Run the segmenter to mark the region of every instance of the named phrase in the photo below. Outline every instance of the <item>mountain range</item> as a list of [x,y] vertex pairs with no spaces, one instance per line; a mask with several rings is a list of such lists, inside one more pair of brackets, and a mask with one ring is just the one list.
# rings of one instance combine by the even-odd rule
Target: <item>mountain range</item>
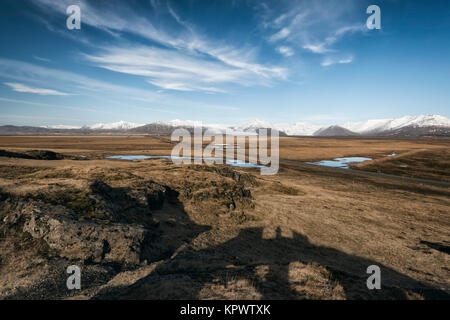
[[420,115],[418,116],[405,116],[400,118],[368,120],[363,122],[351,122],[339,125],[324,126],[316,125],[305,122],[299,122],[291,124],[281,123],[271,123],[260,120],[235,125],[215,124],[203,124],[199,121],[185,120],[174,120],[165,122],[161,121],[148,124],[140,124],[123,121],[111,123],[100,123],[88,126],[71,126],[61,125],[37,127],[25,126],[14,126],[8,125],[0,126],[0,134],[98,134],[136,134],[169,135],[176,128],[186,128],[190,130],[194,127],[202,127],[217,133],[223,133],[228,130],[235,134],[258,134],[261,129],[277,129],[282,136],[450,136],[450,119],[441,115]]

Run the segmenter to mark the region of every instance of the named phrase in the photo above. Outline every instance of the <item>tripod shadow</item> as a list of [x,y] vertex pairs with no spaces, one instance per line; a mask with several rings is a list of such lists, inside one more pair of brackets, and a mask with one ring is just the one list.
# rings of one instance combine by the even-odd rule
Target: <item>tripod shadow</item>
[[[187,248],[158,266],[152,273],[129,286],[121,286],[99,292],[93,299],[198,299],[200,291],[212,283],[225,283],[230,279],[250,279],[262,299],[297,299],[305,298],[293,290],[289,275],[290,264],[297,261],[306,264],[318,264],[326,268],[331,275],[330,280],[338,283],[344,289],[346,299],[407,299],[413,292],[427,299],[450,299],[449,293],[425,284],[372,260],[345,253],[333,248],[314,245],[302,234],[293,231],[293,237],[282,237],[279,227],[275,238],[267,239],[263,238],[263,227],[242,229],[237,237],[218,245],[199,250]],[[365,282],[369,276],[366,272],[369,265],[378,265],[381,270],[382,290],[369,290]],[[190,221],[185,226],[190,230],[198,230],[192,234],[198,235],[200,230],[206,231],[210,227],[200,226]],[[255,275],[256,269],[262,266],[269,268],[263,280]],[[170,242],[170,235],[166,235],[166,241]]]

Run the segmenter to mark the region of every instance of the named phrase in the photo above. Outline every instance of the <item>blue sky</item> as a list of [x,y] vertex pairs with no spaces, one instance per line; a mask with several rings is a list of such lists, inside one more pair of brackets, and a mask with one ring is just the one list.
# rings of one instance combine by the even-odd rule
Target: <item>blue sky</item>
[[[139,123],[180,119],[200,120],[209,123],[235,123],[258,119],[274,122],[310,122],[316,124],[330,124],[407,115],[432,114],[450,115],[450,3],[446,1],[404,1],[326,0],[322,1],[204,0],[163,1],[157,0],[129,1],[2,0],[0,6],[0,124],[31,125],[81,125],[122,120]],[[66,26],[66,8],[73,3],[81,7],[81,30],[68,30]],[[368,30],[366,7],[376,3],[381,9],[381,30]]]

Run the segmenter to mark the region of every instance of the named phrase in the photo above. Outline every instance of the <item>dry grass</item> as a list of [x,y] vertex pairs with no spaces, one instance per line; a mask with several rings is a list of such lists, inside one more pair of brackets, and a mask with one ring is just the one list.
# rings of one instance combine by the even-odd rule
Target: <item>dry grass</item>
[[[74,193],[63,195],[50,190],[83,190],[89,181],[100,179],[115,187],[132,187],[139,181],[152,180],[180,192],[179,206],[169,205],[154,213],[153,218],[159,222],[159,234],[154,243],[155,258],[153,267],[145,266],[131,274],[119,273],[117,282],[108,283],[110,277],[82,293],[80,297],[90,298],[217,299],[375,299],[412,299],[448,297],[450,289],[450,257],[445,251],[450,245],[450,193],[447,188],[423,185],[374,177],[350,176],[318,167],[311,169],[284,165],[276,176],[260,176],[256,169],[230,169],[216,170],[211,167],[174,165],[165,160],[149,160],[133,162],[106,160],[64,160],[52,161],[0,158],[0,188],[19,197],[44,191],[56,202],[62,201],[83,211],[84,202],[78,203]],[[431,165],[419,159],[437,159],[440,167],[448,164],[448,140],[433,141],[349,139],[313,139],[281,138],[281,157],[298,160],[315,160],[354,155],[370,156],[380,159],[394,151],[400,155],[376,163],[383,171],[390,168],[384,161],[408,161],[424,177]],[[33,143],[33,149],[48,149],[66,154],[99,153],[122,153],[141,154],[146,141],[155,141],[147,150],[147,154],[169,149],[163,139],[143,137],[78,137],[41,137],[33,142],[31,137],[1,137],[0,148],[25,150]],[[0,283],[26,286],[39,280],[27,270],[42,271],[50,277],[53,270],[29,252],[30,248],[17,248],[1,239],[2,253],[0,271]],[[382,272],[382,290],[378,292],[368,291],[365,285],[367,267],[372,264],[380,265]],[[30,259],[21,260],[5,253],[23,252],[30,254]],[[436,179],[446,175],[436,170],[426,177]],[[242,189],[251,191],[251,198],[242,197]],[[238,199],[234,208],[229,208],[230,199]],[[238,182],[236,172],[244,178]],[[6,295],[6,286],[0,293]]]
[[437,149],[423,150],[421,149],[416,151],[406,152],[397,156],[387,157],[364,163],[357,164],[353,166],[354,168],[367,171],[379,172],[415,178],[421,178],[441,181],[450,182],[450,148],[435,148]]

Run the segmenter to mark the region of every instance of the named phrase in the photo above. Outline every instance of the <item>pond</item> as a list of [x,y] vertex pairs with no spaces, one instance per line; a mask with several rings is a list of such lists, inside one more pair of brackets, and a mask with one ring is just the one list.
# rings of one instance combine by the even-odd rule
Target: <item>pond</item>
[[[124,160],[133,161],[151,159],[170,159],[168,160],[175,159],[195,159],[192,157],[179,157],[151,155],[113,155],[111,156],[105,156],[106,159]],[[245,167],[262,168],[266,166],[251,163],[245,162],[241,160],[225,160],[225,165],[237,167]],[[215,158],[204,158],[204,160],[215,160]]]
[[306,162],[309,164],[324,166],[332,167],[336,167],[340,168],[349,169],[349,164],[362,162],[372,160],[372,158],[362,157],[345,157],[343,158],[336,158],[332,160],[324,160],[316,162]]

